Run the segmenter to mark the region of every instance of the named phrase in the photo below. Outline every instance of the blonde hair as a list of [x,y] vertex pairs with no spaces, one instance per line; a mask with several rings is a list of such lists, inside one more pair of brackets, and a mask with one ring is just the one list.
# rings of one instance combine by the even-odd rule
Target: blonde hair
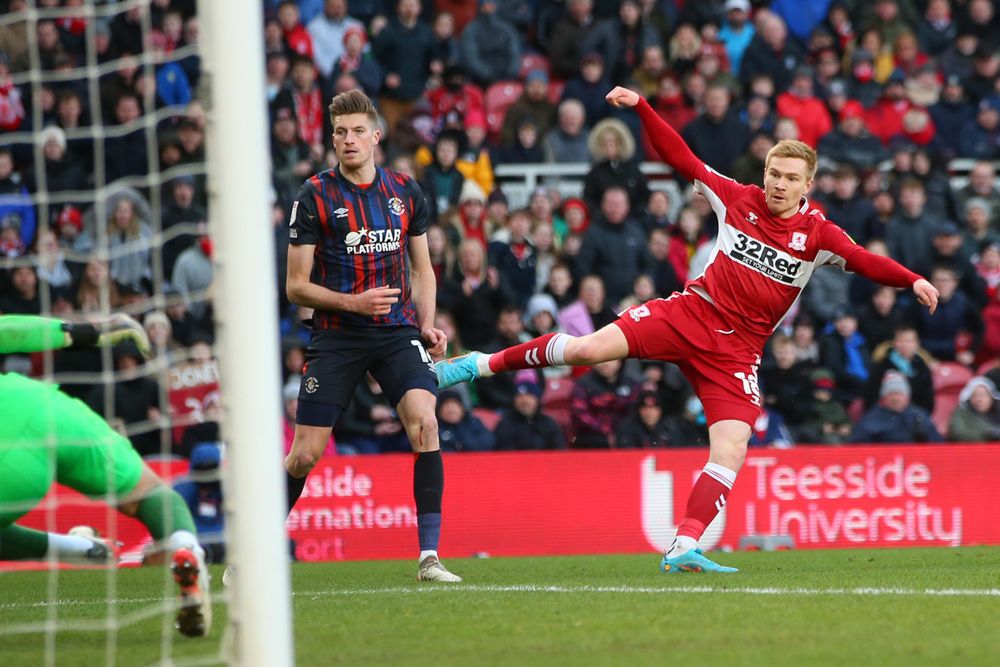
[[603,133],[609,132],[614,135],[620,146],[620,161],[628,161],[633,157],[636,149],[634,138],[626,125],[620,120],[613,118],[607,118],[595,124],[588,136],[588,148],[596,163],[602,161],[607,158],[600,144]]
[[358,114],[365,114],[374,126],[378,125],[379,116],[371,99],[362,91],[358,89],[352,89],[339,94],[333,97],[328,109],[332,125],[336,125],[336,117],[341,115]]
[[776,144],[768,151],[765,162],[765,170],[773,158],[795,158],[805,160],[807,168],[807,180],[812,180],[815,175],[817,167],[817,155],[815,150],[803,142],[792,139],[785,139],[780,141]]

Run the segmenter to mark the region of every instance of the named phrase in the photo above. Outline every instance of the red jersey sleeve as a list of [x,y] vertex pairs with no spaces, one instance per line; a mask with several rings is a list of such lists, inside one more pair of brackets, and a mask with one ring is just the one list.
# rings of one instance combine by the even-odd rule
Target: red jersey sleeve
[[861,247],[841,228],[831,222],[825,221],[820,228],[820,251],[817,257],[816,265],[835,264],[848,271],[857,273],[877,283],[891,287],[908,288],[921,277],[893,260],[873,253]]
[[731,201],[743,195],[756,187],[741,184],[734,180],[719,173],[704,163],[693,153],[680,135],[651,108],[645,99],[641,98],[636,109],[645,130],[653,146],[663,161],[675,170],[685,179],[695,184],[696,189],[709,196],[703,189],[709,190],[726,205]]

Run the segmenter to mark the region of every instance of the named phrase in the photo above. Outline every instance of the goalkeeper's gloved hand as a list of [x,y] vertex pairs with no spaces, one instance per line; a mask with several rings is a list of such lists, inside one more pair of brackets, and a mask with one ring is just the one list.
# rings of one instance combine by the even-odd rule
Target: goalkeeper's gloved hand
[[112,347],[124,341],[129,340],[133,341],[141,353],[147,357],[150,353],[151,347],[147,334],[141,325],[129,316],[122,314],[115,314],[107,321],[96,324],[86,323],[64,323],[63,328],[71,337],[73,347]]
[[99,332],[97,346],[104,347],[112,347],[124,341],[129,340],[133,342],[144,357],[149,356],[151,347],[148,337],[142,325],[128,315],[115,314],[109,322],[98,328]]

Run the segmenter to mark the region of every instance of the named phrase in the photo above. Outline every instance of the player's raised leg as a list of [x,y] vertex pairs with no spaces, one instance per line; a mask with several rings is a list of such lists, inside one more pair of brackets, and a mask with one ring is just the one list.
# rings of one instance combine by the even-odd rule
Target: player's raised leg
[[745,458],[747,446],[751,433],[751,426],[743,421],[732,419],[716,421],[709,427],[710,449],[709,460],[695,484],[688,499],[685,515],[678,528],[677,536],[661,562],[661,570],[666,573],[703,572],[734,573],[737,569],[716,564],[704,556],[698,546],[698,542],[707,527],[725,505],[736,478]]
[[439,387],[443,388],[482,377],[489,377],[499,372],[564,365],[591,365],[629,356],[629,346],[625,335],[618,324],[612,322],[593,334],[577,337],[562,333],[551,333],[489,355],[476,352],[438,362],[435,367]]
[[397,405],[397,410],[415,454],[413,485],[414,497],[417,509],[418,533],[420,551],[417,580],[448,582],[460,582],[461,578],[447,570],[438,557],[438,549],[442,516],[441,510],[444,481],[444,471],[438,436],[438,426],[435,413],[436,395],[424,389],[411,389],[405,393]]

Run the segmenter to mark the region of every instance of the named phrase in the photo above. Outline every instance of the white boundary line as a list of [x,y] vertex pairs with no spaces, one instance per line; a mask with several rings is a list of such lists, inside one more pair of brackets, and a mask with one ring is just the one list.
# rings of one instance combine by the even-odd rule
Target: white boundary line
[[[525,584],[519,585],[431,585],[293,592],[294,597],[308,598],[432,594],[477,593],[545,593],[568,594],[590,593],[603,594],[675,595],[692,594],[731,594],[757,596],[804,596],[911,597],[1000,597],[1000,588],[978,589],[922,589],[878,587],[832,588],[806,588],[715,586],[593,586],[589,585],[573,586]],[[95,598],[86,600],[74,599],[52,600],[24,603],[1,603],[0,610],[85,606],[108,604],[107,600]],[[120,598],[115,601],[117,605],[162,603],[164,598],[147,597],[143,598]],[[215,602],[223,602],[223,594],[215,594]]]

